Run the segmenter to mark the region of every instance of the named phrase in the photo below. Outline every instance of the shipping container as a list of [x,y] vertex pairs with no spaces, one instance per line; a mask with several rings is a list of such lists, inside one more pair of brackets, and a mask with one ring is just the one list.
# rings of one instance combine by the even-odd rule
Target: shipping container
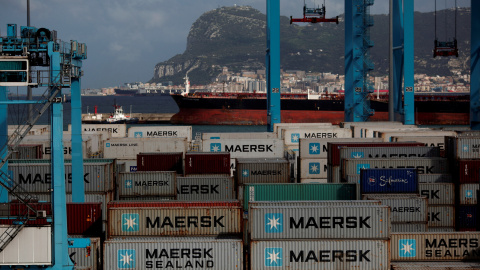
[[423,232],[419,233],[391,233],[391,261],[468,261],[480,259],[480,251],[478,248],[480,233],[458,232],[443,233],[437,232]]
[[360,185],[362,194],[377,193],[418,193],[419,187],[417,177],[417,173],[415,169],[367,169],[360,169]]
[[391,137],[405,136],[409,136],[407,135],[418,137],[430,137],[449,136],[453,136],[457,133],[454,131],[437,130],[421,129],[410,129],[412,130],[394,131],[389,131],[379,132],[377,136],[383,138],[385,142],[386,141],[392,141]]
[[476,160],[459,160],[457,163],[458,165],[456,177],[458,179],[459,183],[464,184],[471,183],[478,184],[480,177],[480,159]]
[[243,255],[243,247],[241,239],[233,238],[191,237],[130,237],[126,238],[112,238],[105,241],[104,246],[104,269],[136,269],[140,270],[149,269],[201,269],[224,270],[244,270]]
[[[17,161],[13,162],[9,162],[8,168],[9,168],[11,179],[18,184],[24,191],[34,193],[41,193],[48,192],[52,187],[52,180],[51,165],[46,159],[38,163],[32,160],[26,160],[23,162]],[[91,159],[89,160],[84,160],[84,172],[85,192],[107,192],[115,189],[114,182],[114,160],[97,160]],[[72,190],[72,170],[71,161],[67,160],[65,163],[65,170],[66,192],[70,193]]]
[[271,159],[273,158],[264,159],[248,158],[250,159],[240,158],[236,158],[236,170],[235,177],[238,185],[253,183],[287,183],[291,182],[290,168],[290,164],[287,160],[283,158],[279,159]]
[[328,151],[327,142],[344,142],[348,143],[363,142],[382,142],[382,139],[372,138],[354,138],[356,139],[348,138],[301,138],[299,142],[300,156],[302,158],[323,158],[328,159]]
[[312,179],[316,178],[327,179],[328,170],[327,163],[327,159],[320,159],[304,158],[300,158],[299,161],[299,176],[296,177],[299,178],[308,178]]
[[480,136],[472,137],[450,137],[452,136],[446,138],[447,155],[452,159],[480,159],[480,153],[479,149],[480,143]]
[[435,206],[428,206],[428,226],[431,227],[454,227],[455,225],[455,207],[453,206],[439,206],[433,205]]
[[343,147],[362,147],[366,148],[377,147],[401,147],[401,148],[413,146],[423,146],[423,143],[403,143],[381,142],[364,142],[344,143],[340,142],[336,143],[336,142],[331,143],[327,143],[328,155],[328,164],[335,166],[341,166],[340,159],[340,149]]
[[467,270],[480,269],[480,263],[458,262],[442,262],[438,264],[430,262],[410,262],[404,263],[399,262],[391,263],[392,270]]
[[477,220],[478,213],[477,209],[477,205],[458,205],[457,204],[455,214],[456,212],[456,217],[455,224],[458,230],[473,229],[478,229]]
[[420,142],[425,144],[425,146],[436,147],[440,147],[440,150],[443,155],[445,154],[445,136],[412,136],[407,135],[403,136],[392,136],[391,139],[392,142]]
[[227,234],[241,234],[241,207],[232,207],[218,206],[213,203],[209,203],[204,206],[191,207],[187,204],[164,202],[165,207],[140,207],[141,203],[131,202],[140,206],[136,207],[111,207],[109,204],[108,215],[108,236],[201,236]]
[[[82,124],[82,128],[84,132],[103,132],[107,131],[110,135],[110,137],[120,138],[124,138],[127,134],[126,129],[126,124]],[[68,126],[68,130],[71,134],[72,129],[71,124],[69,124]]]
[[340,240],[302,240],[280,241],[252,241],[250,249],[251,263],[251,269],[259,270],[266,269],[282,269],[295,270],[318,269],[332,270],[341,269],[376,270],[383,270],[388,269],[390,265],[389,256],[389,241],[381,240],[363,240],[344,239]]
[[145,152],[180,152],[185,153],[189,147],[186,138],[111,138],[103,142],[104,152],[104,157],[107,158],[130,159],[136,159],[138,154]]
[[152,152],[146,153],[138,153],[136,160],[137,171],[174,171],[178,174],[183,174],[183,153],[181,152],[168,153]]
[[282,134],[281,137],[286,145],[298,145],[300,139],[305,138],[309,139],[310,138],[325,138],[329,139],[344,138],[352,138],[352,131],[349,129],[344,129],[337,127],[331,126],[333,127],[318,127],[312,128],[314,127],[302,128],[289,128],[282,130]]
[[43,145],[41,144],[21,144],[20,146],[19,144],[11,154],[10,159],[43,159]]
[[[40,227],[25,227],[21,230],[18,233],[0,254],[0,265],[4,265],[7,267],[11,265],[18,265],[22,266],[29,265],[37,265],[41,266],[48,265],[52,265],[52,231],[50,226],[44,226]],[[6,225],[2,225],[0,228],[0,235],[4,234],[10,226]]]
[[109,202],[107,208],[169,208],[192,208],[201,207],[199,208],[217,207],[236,208],[241,207],[240,202],[235,200],[231,201],[217,201],[213,202],[203,201],[204,202],[196,201],[181,201],[183,202],[175,201],[164,202],[152,201],[121,201],[117,200]]
[[451,174],[418,174],[417,176],[419,183],[453,183],[452,176]]
[[460,184],[459,187],[459,196],[458,194],[459,201],[461,205],[477,205],[478,201],[478,198],[479,184]]
[[390,206],[391,210],[391,223],[407,223],[411,222],[416,223],[422,223],[428,221],[427,212],[427,200],[425,197],[421,197],[417,195],[413,195],[403,194],[398,196],[380,195],[371,194],[363,196],[367,198],[372,200],[381,201],[382,205]]
[[422,223],[392,223],[391,226],[391,232],[427,232],[428,230],[428,226],[426,222]]
[[203,151],[206,152],[229,152],[232,159],[233,158],[284,158],[284,145],[282,140],[278,139],[224,139],[226,140],[218,139],[208,139],[202,141]]
[[252,207],[292,207],[315,206],[336,206],[334,207],[343,206],[368,206],[381,205],[381,201],[369,200],[336,200],[324,201],[319,200],[315,201],[249,201],[249,208]]
[[428,232],[455,232],[455,228],[453,227],[429,227],[428,230]]
[[188,142],[192,141],[192,126],[181,126],[159,125],[149,125],[147,126],[132,126],[128,128],[128,137],[133,138],[182,138],[186,138]]
[[282,132],[284,129],[293,128],[303,128],[314,127],[312,128],[319,127],[330,127],[335,126],[331,124],[333,123],[274,123],[273,130],[274,133],[277,134],[278,139],[284,139],[280,136],[284,133]]
[[185,176],[192,175],[199,175],[218,174],[229,175],[231,174],[230,167],[230,153],[226,152],[187,152],[185,155]]
[[86,203],[70,203],[72,202],[66,204],[67,216],[67,231],[69,235],[97,236],[101,236],[102,232],[102,204],[98,202]]
[[345,159],[341,169],[342,177],[346,177],[346,175],[351,175],[360,174],[360,169],[372,169],[377,168],[381,169],[390,168],[394,169],[405,168],[412,168],[417,170],[417,174],[421,174],[440,173],[440,174],[449,173],[449,164],[447,159],[443,158],[416,158],[414,159]]
[[[42,145],[42,159],[47,159],[47,160],[51,159],[52,153],[51,142],[51,138],[47,136],[37,136],[35,137],[27,137],[21,140],[24,144],[38,144]],[[64,159],[72,159],[72,147],[71,138],[65,138],[65,136],[62,140],[62,144],[63,150],[60,151],[64,154]],[[89,139],[83,137],[82,142],[82,156],[84,159],[91,158],[92,154],[92,150],[89,146],[90,144]]]
[[419,183],[419,187],[420,195],[426,197],[429,205],[451,205],[455,204],[455,200],[454,183]]
[[440,148],[438,147],[415,146],[409,147],[349,147],[340,147],[340,159],[353,158],[379,158],[384,159],[401,158],[405,159],[409,158],[430,157],[440,157]]
[[385,127],[394,128],[392,127],[405,128],[411,128],[416,126],[414,125],[405,125],[401,122],[381,121],[375,121],[371,122],[345,122],[340,124],[341,127],[353,129],[352,130],[354,137],[355,138],[365,138],[367,134],[366,133],[366,129],[370,127],[379,127],[377,126]]
[[119,197],[130,197],[153,196],[176,197],[176,173],[173,171],[136,171],[138,172],[120,173],[118,175],[118,191]]
[[300,178],[298,182],[299,183],[328,183],[328,179],[326,178]]
[[356,189],[356,184],[335,184],[331,183],[325,184],[311,184],[291,183],[289,184],[247,184],[244,188],[243,200],[244,210],[248,210],[248,202],[253,201],[296,201],[300,200],[302,201],[315,200],[313,201],[322,200],[357,200]]
[[203,140],[212,139],[218,139],[222,140],[229,139],[262,139],[277,139],[277,134],[273,132],[219,132],[213,133],[210,132],[206,133],[202,133],[202,138]]
[[127,172],[136,172],[137,170],[137,160],[135,159],[116,159],[116,173]]
[[231,200],[235,199],[235,189],[233,177],[204,176],[206,177],[177,177],[177,199],[187,201],[220,201]]
[[340,166],[335,166],[327,164],[327,181],[330,183],[340,183],[341,181],[341,175]]
[[249,230],[251,240],[292,239],[381,239],[388,240],[390,232],[390,214],[389,207],[385,205],[367,206],[362,206],[256,206],[250,206],[248,215],[250,225]]
[[[75,265],[74,269],[91,270],[97,270],[101,269],[102,258],[101,253],[102,249],[102,245],[98,236],[94,238],[88,238],[90,241],[90,246],[87,248],[73,248],[69,247],[68,251],[71,258]],[[76,238],[86,238],[82,236],[70,235],[69,234],[68,238],[73,240],[74,242]]]

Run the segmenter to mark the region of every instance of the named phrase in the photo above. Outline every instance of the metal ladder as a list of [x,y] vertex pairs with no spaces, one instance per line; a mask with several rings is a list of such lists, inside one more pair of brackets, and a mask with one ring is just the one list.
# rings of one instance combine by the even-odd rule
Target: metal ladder
[[191,151],[195,152],[199,152],[202,151],[201,142],[201,133],[199,132],[197,132],[193,141],[192,140],[192,144]]

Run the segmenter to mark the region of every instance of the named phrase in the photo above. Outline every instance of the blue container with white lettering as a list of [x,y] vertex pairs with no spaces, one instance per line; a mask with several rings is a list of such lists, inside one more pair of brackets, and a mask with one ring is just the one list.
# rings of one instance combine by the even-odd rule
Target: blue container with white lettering
[[410,169],[362,169],[361,168],[360,175],[361,194],[382,193],[419,193],[419,188],[416,170],[412,168]]

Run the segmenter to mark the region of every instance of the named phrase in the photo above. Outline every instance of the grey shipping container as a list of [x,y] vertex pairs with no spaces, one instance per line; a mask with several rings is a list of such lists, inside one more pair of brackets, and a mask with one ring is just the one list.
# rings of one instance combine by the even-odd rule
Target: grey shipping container
[[327,158],[328,150],[327,143],[330,142],[383,142],[383,140],[376,138],[354,138],[356,139],[348,138],[316,138],[314,139],[310,138],[306,139],[307,138],[301,138],[299,143],[300,155],[301,158]]
[[104,244],[104,269],[136,269],[140,270],[147,269],[208,269],[219,270],[234,269],[243,270],[243,247],[241,239],[221,239],[210,237],[130,237],[128,238],[116,238],[108,239]]
[[453,227],[429,227],[428,230],[428,232],[455,232],[455,228]]
[[419,183],[452,183],[452,175],[450,174],[419,174],[417,175]]
[[234,192],[234,183],[232,177],[223,177],[214,176],[210,177],[177,177],[177,199],[180,200],[196,201],[197,200],[208,201],[223,200],[231,200],[235,199]]
[[127,172],[118,174],[118,187],[119,197],[157,196],[176,197],[176,172],[170,171],[171,172],[157,171],[138,171],[133,173]]
[[431,227],[454,227],[455,225],[455,210],[454,206],[439,206],[433,205],[435,206],[428,206],[428,226]]
[[390,212],[388,206],[308,206],[292,207],[286,206],[282,207],[278,206],[254,207],[249,207],[249,220],[250,226],[249,231],[252,240],[283,239],[388,239],[390,232]]
[[390,206],[391,210],[391,222],[394,223],[427,222],[427,200],[425,197],[421,197],[417,195],[410,195],[410,196],[406,194],[394,196],[390,196],[390,194],[380,195],[371,194],[367,195],[362,196],[373,200],[378,200],[384,205]]
[[403,159],[419,157],[440,157],[440,147],[413,146],[408,147],[340,147],[340,159],[351,158],[403,158]]
[[480,158],[480,136],[475,137],[450,137],[446,138],[447,146],[446,144],[447,154],[450,158],[459,159],[476,159]]
[[161,207],[151,208],[132,207],[124,208],[112,208],[108,209],[108,236],[191,236],[229,234],[239,234],[241,231],[241,207],[207,207],[206,206],[193,208],[165,208]]
[[449,233],[429,232],[423,233],[391,233],[391,261],[456,261],[479,260],[480,256],[479,243],[480,233],[476,232],[453,232]]
[[418,174],[429,174],[438,173],[443,174],[449,172],[447,159],[443,158],[438,158],[434,157],[432,158],[423,158],[401,159],[391,159],[387,160],[383,159],[345,159],[341,169],[342,177],[346,177],[346,175],[351,175],[360,174],[360,169],[371,168],[412,168],[417,169]]
[[391,225],[391,229],[392,233],[395,232],[424,232],[428,231],[428,226],[426,222],[422,223],[392,223]]
[[390,264],[389,259],[390,255],[389,248],[389,241],[383,240],[302,240],[280,241],[252,241],[250,245],[251,265],[251,269],[259,270],[266,269],[281,269],[296,270],[319,269],[331,270],[344,269],[371,270],[384,270],[389,268]]
[[285,159],[261,159],[255,158],[251,159],[237,158],[236,161],[236,174],[235,172],[237,183],[240,185],[252,183],[287,183],[291,182],[290,169],[290,163]]
[[[9,163],[8,166],[12,180],[19,184],[26,192],[37,193],[41,193],[48,192],[52,187],[52,182],[51,165],[48,163]],[[114,163],[112,162],[105,163],[95,162],[90,163],[84,162],[84,172],[85,192],[106,192],[114,190]],[[72,192],[72,168],[71,163],[66,163],[65,168],[66,192]]]
[[[68,248],[69,254],[74,254],[70,257],[75,263],[75,269],[85,269],[94,270],[101,269],[101,256],[102,246],[99,237],[95,238],[90,238],[90,249],[88,252],[86,248]],[[84,238],[77,236],[67,236],[75,240],[75,238]]]
[[341,181],[341,175],[340,166],[333,166],[329,164],[327,164],[327,181],[330,183],[340,183]]
[[249,202],[249,207],[292,207],[315,206],[336,206],[334,207],[343,206],[365,206],[380,205],[381,203],[380,201],[370,200],[334,200],[330,201],[253,201]]
[[477,193],[479,189],[479,184],[460,184],[459,191],[459,201],[461,205],[476,205],[478,201]]
[[439,263],[425,262],[395,262],[391,264],[391,269],[394,270],[467,270],[480,269],[480,263],[468,262],[443,262]]
[[455,200],[454,183],[420,183],[419,186],[420,195],[426,197],[428,200],[428,205],[451,205],[455,204]]

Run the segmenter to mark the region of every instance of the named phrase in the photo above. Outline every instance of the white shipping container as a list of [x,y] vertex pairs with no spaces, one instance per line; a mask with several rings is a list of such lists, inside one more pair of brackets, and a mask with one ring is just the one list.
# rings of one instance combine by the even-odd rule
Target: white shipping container
[[188,142],[192,141],[192,126],[172,126],[168,125],[164,126],[156,125],[149,125],[147,126],[133,126],[128,128],[128,137],[133,138],[183,138],[181,137],[187,138]]
[[428,231],[428,226],[426,222],[424,223],[391,223],[392,233],[397,232],[424,232]]
[[461,205],[476,205],[477,203],[478,198],[477,194],[479,189],[479,184],[460,184],[459,199]]
[[119,173],[117,177],[118,183],[118,191],[119,197],[132,197],[153,196],[176,197],[176,172],[160,171],[143,171],[141,172],[131,172]]
[[454,136],[456,135],[456,131],[431,130],[427,129],[417,129],[415,130],[411,130],[393,131],[389,131],[379,132],[379,137],[380,137],[384,139],[384,141],[392,141],[392,137],[406,136],[425,137],[435,137]]
[[403,127],[367,127],[365,130],[366,137],[370,137],[381,138],[386,142],[390,141],[390,139],[384,137],[381,135],[385,132],[398,132],[402,134],[407,131],[412,132],[416,130],[430,130],[428,129],[420,129],[416,126],[412,127],[405,127],[401,126]]
[[282,135],[282,130],[289,128],[299,128],[318,127],[330,127],[334,126],[330,123],[274,123],[273,129],[276,134],[278,139],[284,139],[280,136]]
[[300,183],[328,183],[328,179],[326,178],[308,179],[310,178],[300,178],[299,184]]
[[455,207],[453,206],[428,206],[428,224],[429,228],[432,227],[454,227],[455,225]]
[[277,139],[277,134],[273,132],[236,132],[232,133],[224,132],[226,133],[220,132],[216,132],[218,133],[202,133],[202,138],[203,140],[210,139],[260,139]]
[[184,269],[243,270],[243,247],[241,239],[228,238],[222,239],[210,237],[130,237],[126,238],[111,238],[104,242],[104,269],[136,269],[140,270],[149,269]]
[[103,142],[104,148],[104,158],[131,159],[136,159],[138,154],[144,152],[180,152],[185,153],[189,147],[186,138],[112,138]]
[[344,138],[352,138],[352,131],[349,129],[344,129],[336,127],[322,127],[318,128],[290,128],[282,130],[282,137],[286,145],[298,145],[300,139],[305,138],[325,138],[329,139]]
[[[126,130],[126,124],[82,124],[82,127],[83,131],[92,132],[98,131],[103,132],[107,131],[110,135],[110,137],[120,138],[124,138],[127,134]],[[71,134],[72,129],[71,128],[71,124],[69,124],[68,126],[68,130]]]
[[[400,128],[409,128],[416,127],[413,125],[404,125],[404,124],[400,122],[379,121],[379,122],[375,121],[373,122],[352,122],[343,124],[344,129],[345,128],[349,128],[352,130],[354,138],[367,138],[366,129],[369,128],[382,126],[380,127],[387,127],[391,128],[395,127]],[[370,138],[372,137],[371,135]]]
[[410,195],[412,196],[404,195],[397,196],[381,195],[377,195],[374,194],[370,195],[363,195],[368,199],[376,200],[381,201],[382,205],[388,205],[391,209],[391,222],[394,223],[422,223],[427,222],[427,199],[424,197],[420,197],[417,195]]
[[440,150],[444,151],[445,149],[445,137],[443,136],[412,136],[406,135],[404,136],[392,136],[391,139],[392,142],[420,142],[425,144],[425,146],[436,147],[440,147]]
[[377,138],[354,138],[356,139],[348,138],[311,138],[305,139],[307,138],[301,138],[299,142],[300,156],[302,158],[328,158],[328,149],[327,144],[330,142],[382,142],[382,140]]
[[[24,227],[5,248],[4,250],[0,252],[0,265],[18,265],[22,266],[27,265],[52,265],[52,231],[50,226],[44,226],[42,227]],[[2,225],[0,228],[0,236],[11,226],[7,225]]]
[[[419,187],[420,195],[426,197],[428,200],[428,205],[451,205],[455,204],[455,200],[454,185],[453,183],[419,183]],[[477,186],[478,188],[478,183]]]
[[224,140],[212,139],[202,140],[203,152],[229,152],[232,159],[233,158],[284,158],[284,145],[282,140],[278,139],[228,139]]
[[[22,140],[22,144],[42,144],[43,159],[51,159],[52,150],[51,145],[51,138],[44,138],[44,136],[37,136],[33,137],[27,137]],[[67,138],[64,137],[62,141],[63,143],[63,149],[64,159],[72,159],[72,147],[71,138],[67,137]],[[82,154],[83,158],[90,158],[92,153],[91,149],[87,146],[92,144],[88,142],[89,138],[83,137],[82,140]]]
[[392,270],[469,270],[480,269],[480,263],[468,262],[443,262],[439,263],[425,262],[395,262],[391,264]]
[[326,179],[327,177],[328,172],[327,159],[300,158],[300,164],[299,168],[300,174],[300,178],[304,178],[313,179],[318,178],[322,179]]
[[292,207],[315,206],[337,206],[335,207],[342,206],[365,206],[380,205],[381,203],[380,201],[370,200],[332,200],[330,201],[253,201],[249,202],[249,208],[252,207]]
[[340,240],[301,240],[279,241],[253,241],[250,243],[251,269],[260,270],[276,269],[295,270],[311,270],[315,269],[330,270],[345,269],[368,270],[385,270],[390,267],[389,250],[389,241],[383,240],[361,240],[344,239]]

